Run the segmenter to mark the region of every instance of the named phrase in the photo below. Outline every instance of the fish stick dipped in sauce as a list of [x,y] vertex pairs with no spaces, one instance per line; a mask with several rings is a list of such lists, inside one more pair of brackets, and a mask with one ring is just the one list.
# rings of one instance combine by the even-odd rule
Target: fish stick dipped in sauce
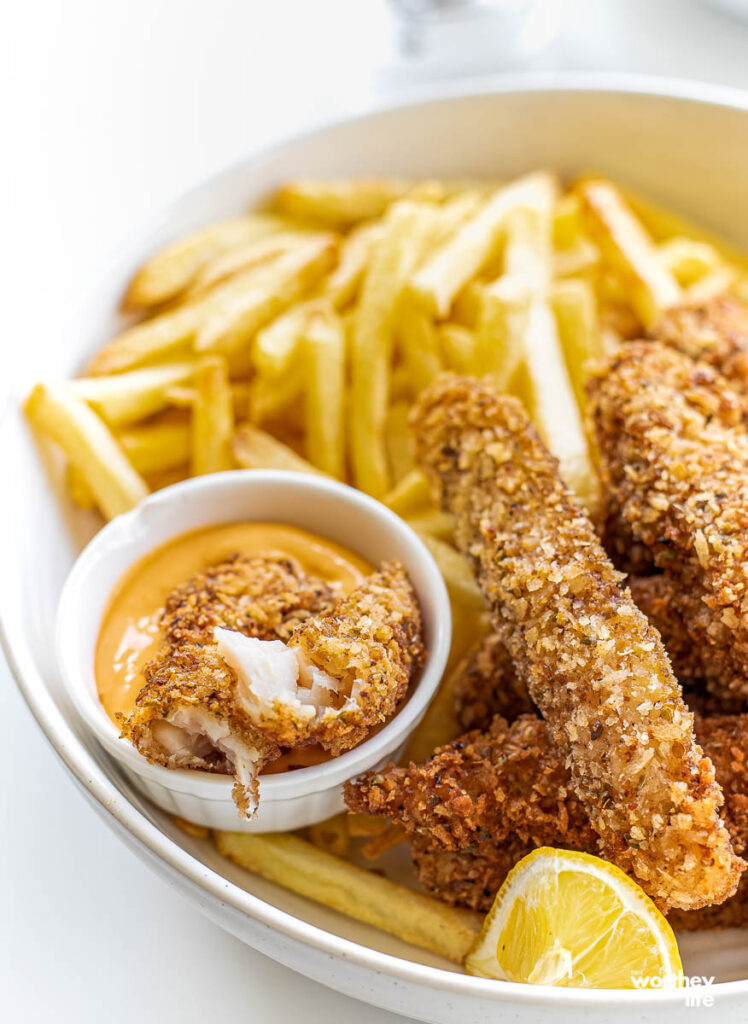
[[633,602],[622,578],[609,561],[590,523],[559,476],[557,463],[544,446],[518,400],[499,394],[488,381],[448,376],[438,379],[421,397],[412,417],[419,458],[444,509],[455,515],[457,545],[473,562],[482,591],[491,605],[495,627],[569,765],[572,789],[585,809],[604,855],[633,875],[660,905],[690,909],[725,900],[735,891],[744,863],[734,852],[719,812],[723,797],[710,762],[693,737],[693,716],[685,705],[659,636]]

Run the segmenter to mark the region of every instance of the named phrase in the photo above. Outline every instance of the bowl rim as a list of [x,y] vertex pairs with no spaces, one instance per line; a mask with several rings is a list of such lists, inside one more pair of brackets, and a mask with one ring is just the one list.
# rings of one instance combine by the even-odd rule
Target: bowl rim
[[[147,859],[153,859],[197,889],[240,914],[247,915],[290,940],[403,983],[412,983],[437,991],[468,996],[498,1005],[509,1001],[529,1007],[599,1010],[615,1007],[622,999],[634,1009],[682,1006],[680,990],[605,990],[557,988],[491,981],[404,959],[334,934],[275,907],[225,878],[160,831],[111,781],[75,735],[48,691],[35,665],[24,634],[8,629],[5,609],[15,598],[0,576],[0,640],[12,675],[36,722],[63,763],[97,806],[105,821]],[[748,113],[748,90],[675,77],[598,71],[523,72],[472,78],[399,90],[395,97],[352,104],[344,116],[322,117],[305,131],[281,133],[267,144],[198,181],[161,209],[161,213],[140,223],[121,244],[114,247],[101,272],[68,311],[66,322],[73,323],[94,293],[98,282],[106,280],[123,262],[132,261],[142,240],[156,232],[182,203],[244,167],[248,168],[290,143],[306,139],[331,129],[393,112],[453,100],[514,93],[593,93],[654,96]],[[19,422],[11,413],[11,402],[7,400],[0,414],[0,445],[7,447]],[[736,996],[748,994],[748,979],[716,983],[714,989],[722,996]],[[0,516],[11,518],[6,506],[2,502]]]
[[[64,688],[85,725],[107,751],[128,770],[178,793],[188,792],[201,799],[231,803],[232,779],[227,776],[186,770],[170,770],[147,761],[130,744],[120,738],[118,730],[79,669],[82,652],[75,637],[75,624],[86,601],[86,583],[104,551],[128,549],[151,529],[154,508],[164,512],[182,503],[242,490],[248,493],[275,488],[295,492],[288,523],[303,527],[303,514],[297,514],[299,491],[327,495],[353,508],[360,521],[381,522],[391,536],[397,536],[426,577],[424,584],[433,598],[432,638],[425,663],[407,699],[380,730],[343,754],[321,763],[290,772],[259,777],[263,803],[280,801],[329,790],[374,766],[408,738],[433,696],[446,666],[451,639],[451,611],[446,585],[431,554],[410,525],[377,500],[339,481],[308,473],[267,469],[240,469],[187,479],[153,493],[134,508],[110,521],[93,536],[69,570],[59,599],[55,633],[55,648]],[[129,568],[190,530],[176,530],[169,539],[150,547],[148,552],[129,561]],[[87,614],[102,615],[103,607],[89,606]]]

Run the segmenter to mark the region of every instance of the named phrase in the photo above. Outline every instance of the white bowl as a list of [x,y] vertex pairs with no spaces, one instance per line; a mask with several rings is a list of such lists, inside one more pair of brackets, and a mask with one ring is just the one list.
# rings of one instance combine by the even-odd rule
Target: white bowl
[[[567,175],[592,169],[609,174],[748,248],[748,205],[745,200],[745,169],[748,165],[748,98],[739,91],[653,78],[556,74],[552,76],[509,76],[486,83],[462,84],[312,132],[239,163],[181,199],[122,251],[99,282],[82,282],[80,314],[51,338],[34,333],[19,342],[27,364],[16,389],[19,399],[38,375],[67,375],[79,369],[120,324],[115,311],[125,283],[139,261],[156,246],[193,227],[244,209],[283,179],[308,175],[384,174],[506,177],[537,166],[554,166]],[[84,730],[61,682],[50,637],[60,591],[71,564],[97,524],[66,500],[60,473],[40,456],[18,409],[10,407],[0,438],[0,459],[6,483],[0,508],[3,568],[0,578],[0,617],[6,654],[27,702],[53,746],[101,814],[139,855],[217,922],[262,952],[340,991],[388,1009],[439,1024],[485,1024],[502,1018],[529,1024],[543,1018],[556,1024],[683,1023],[684,999],[682,992],[615,992],[542,988],[468,977],[447,962],[294,895],[226,863],[208,841],[187,836],[138,792],[118,766]],[[680,936],[686,972],[717,976],[713,990],[720,1022],[744,1022],[748,983],[748,935],[734,931]]]
[[[81,717],[99,740],[123,767],[137,788],[163,809],[197,824],[217,829],[260,832],[293,830],[324,820],[344,809],[343,782],[400,756],[411,732],[422,718],[443,674],[451,643],[451,608],[439,567],[413,530],[382,504],[352,488],[320,476],[267,470],[241,470],[198,477],[156,492],[133,511],[115,518],[94,537],[78,558],[63,588],[57,617],[56,650],[63,681]],[[119,580],[136,562],[166,542],[187,531],[216,524],[251,521],[288,523],[342,544],[375,566],[388,559],[402,562],[414,586],[422,612],[427,658],[409,697],[392,719],[379,731],[353,749],[325,763],[260,778],[259,809],[252,819],[239,818],[232,796],[231,778],[194,770],[170,770],[147,761],[128,740],[122,739],[99,699],[94,672],[95,647],[107,601]]]

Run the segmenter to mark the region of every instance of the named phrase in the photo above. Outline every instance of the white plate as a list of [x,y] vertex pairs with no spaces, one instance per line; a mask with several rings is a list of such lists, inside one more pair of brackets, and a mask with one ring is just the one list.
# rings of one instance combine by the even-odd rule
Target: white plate
[[[482,89],[474,84],[345,121],[290,141],[228,169],[170,207],[158,223],[124,250],[98,284],[81,282],[82,303],[78,317],[42,348],[38,338],[28,345],[27,370],[21,394],[40,372],[47,376],[72,374],[117,328],[116,305],[132,269],[154,247],[186,230],[244,209],[284,178],[306,175],[506,176],[545,164],[570,174],[592,169],[612,175],[748,248],[745,169],[748,165],[748,98],[732,90],[659,80],[596,76],[503,78]],[[32,711],[54,748],[105,819],[138,854],[223,927],[266,954],[344,993],[426,1021],[471,1024],[500,1018],[530,1022],[542,1015],[559,1022],[653,1021],[679,1024],[685,1007],[682,993],[611,993],[502,984],[466,977],[445,962],[237,870],[217,856],[208,842],[189,838],[131,788],[103,750],[86,734],[62,692],[54,661],[52,637],[56,604],[67,570],[94,528],[94,520],[65,502],[56,466],[43,461],[13,401],[3,421],[0,454],[7,484],[1,505],[3,556],[0,596],[3,642],[12,670]],[[685,936],[682,945],[687,973],[719,976],[714,990],[721,1021],[745,1021],[748,979],[748,935],[730,932]]]

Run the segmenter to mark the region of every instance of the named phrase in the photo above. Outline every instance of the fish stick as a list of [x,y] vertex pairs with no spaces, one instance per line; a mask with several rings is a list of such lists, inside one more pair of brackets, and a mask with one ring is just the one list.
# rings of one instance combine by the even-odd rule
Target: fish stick
[[654,342],[636,342],[624,347],[590,383],[589,393],[608,498],[636,541],[649,547],[656,565],[669,576],[673,584],[673,607],[684,620],[694,646],[702,647],[708,685],[716,694],[748,697],[748,608],[748,432],[743,428],[740,398],[714,369]]
[[498,714],[510,722],[522,714],[535,712],[535,708],[524,682],[519,676],[507,648],[496,634],[491,632],[470,652],[461,666],[454,688],[453,697],[455,715],[463,731],[487,727],[493,717]]
[[726,899],[734,892],[744,865],[734,852],[718,812],[723,798],[712,767],[693,737],[693,717],[685,705],[659,635],[635,605],[621,577],[609,561],[590,523],[559,476],[557,463],[543,445],[520,404],[483,381],[447,375],[423,393],[413,412],[418,457],[445,509],[456,517],[456,544],[474,564],[482,591],[491,606],[496,632],[506,646],[570,768],[572,787],[600,838],[603,854],[633,875],[661,905],[692,909]]

